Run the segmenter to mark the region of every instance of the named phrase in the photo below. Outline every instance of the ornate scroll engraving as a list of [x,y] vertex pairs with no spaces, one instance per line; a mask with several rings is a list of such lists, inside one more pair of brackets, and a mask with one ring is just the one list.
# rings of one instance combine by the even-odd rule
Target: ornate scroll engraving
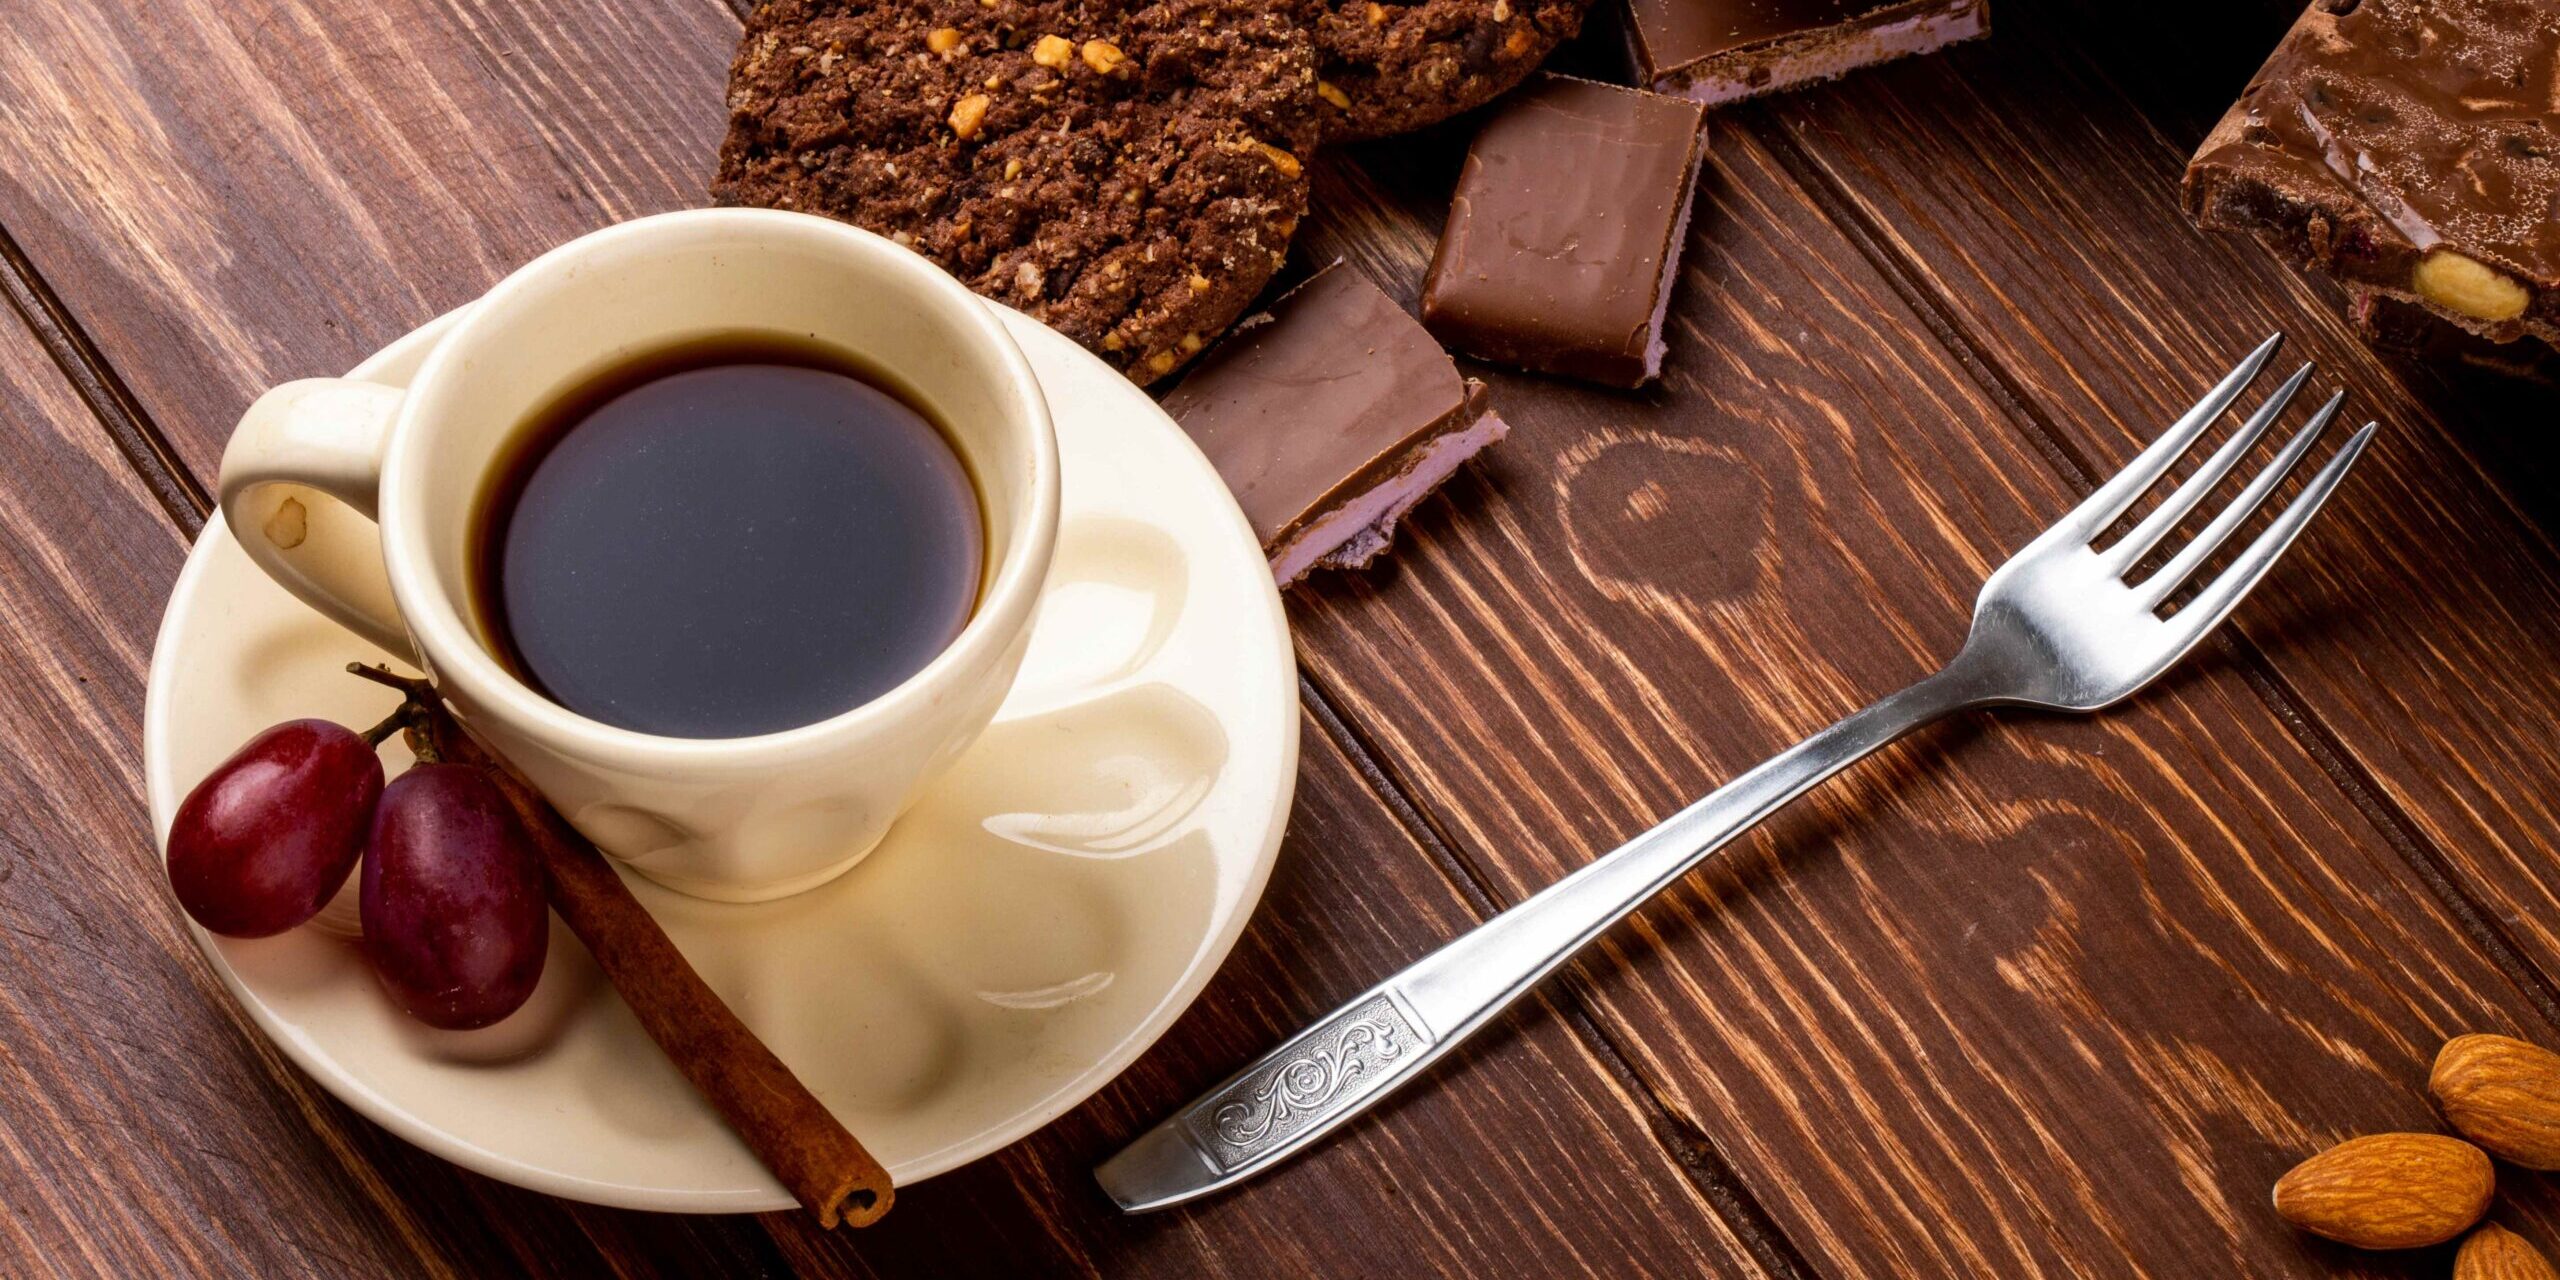
[[1193,1111],[1191,1123],[1201,1146],[1229,1168],[1281,1143],[1317,1119],[1329,1104],[1353,1100],[1386,1081],[1388,1064],[1423,1047],[1423,1039],[1386,995],[1380,994],[1360,1003],[1307,1034],[1278,1060],[1252,1072]]

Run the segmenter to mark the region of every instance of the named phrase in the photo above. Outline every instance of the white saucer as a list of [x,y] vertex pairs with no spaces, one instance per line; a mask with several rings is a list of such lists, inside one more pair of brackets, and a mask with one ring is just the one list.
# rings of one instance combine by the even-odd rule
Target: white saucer
[[[906,1185],[1015,1142],[1086,1098],[1135,1059],[1193,999],[1229,950],[1264,888],[1293,796],[1298,725],[1293,657],[1277,593],[1259,547],[1213,469],[1152,401],[1078,346],[998,307],[1049,393],[1063,456],[1063,527],[1028,661],[997,722],[867,860],[831,885],[770,904],[710,904],[625,876],[700,972]],[[767,1211],[792,1203],[648,1040],[558,922],[547,974],[527,1008],[481,1033],[433,1033],[393,1011],[349,943],[314,926],[258,942],[198,937],[244,1008],[282,1050],[341,1100],[406,1139],[482,1174],[551,1194],[616,1206],[672,1211]],[[205,527],[176,586],[155,649],[145,726],[149,801],[162,839],[183,793],[254,732],[281,719],[317,715],[362,728],[390,710],[388,695],[340,669],[382,655],[294,601],[252,566],[217,517]],[[390,345],[352,375],[400,384],[453,322],[448,315]]]

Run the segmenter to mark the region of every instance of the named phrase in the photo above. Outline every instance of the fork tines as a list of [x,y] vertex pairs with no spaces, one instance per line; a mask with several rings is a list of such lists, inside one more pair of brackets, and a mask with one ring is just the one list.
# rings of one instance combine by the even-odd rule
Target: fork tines
[[[2284,339],[2280,332],[2262,342],[2167,431],[2086,500],[2064,521],[2082,541],[2092,541],[2115,523],[2189,452],[2261,371]],[[2306,527],[2373,437],[2378,425],[2369,421],[2354,434],[2274,517],[2252,543],[2177,610],[2175,621],[2200,633],[2219,622],[2258,581]],[[2315,369],[2308,361],[2276,388],[2220,447],[2121,538],[2097,552],[2108,571],[2120,577],[2131,571],[2226,478],[2265,435]],[[2174,595],[2234,533],[2256,513],[2314,445],[2345,401],[2344,390],[2333,393],[2211,520],[2161,566],[2131,584],[2147,608],[2155,609]]]

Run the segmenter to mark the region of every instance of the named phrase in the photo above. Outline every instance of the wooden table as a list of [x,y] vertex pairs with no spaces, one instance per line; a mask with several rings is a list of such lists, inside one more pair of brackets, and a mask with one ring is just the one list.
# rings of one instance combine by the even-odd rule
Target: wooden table
[[[288,1066],[223,995],[161,886],[140,785],[140,710],[152,634],[239,409],[273,381],[338,370],[559,240],[623,218],[702,203],[738,14],[717,0],[18,0],[0,31],[0,525],[0,1156],[0,1272],[117,1274],[1602,1275],[2443,1275],[2445,1257],[2369,1258],[2296,1237],[2266,1207],[2270,1180],[2306,1152],[2358,1131],[2434,1127],[2422,1077],[2444,1036],[2493,1029],[2560,1044],[2560,391],[2549,381],[2377,358],[2338,319],[2337,296],[2242,242],[2192,231],[2173,194],[2184,157],[2289,20],[2294,0],[2000,0],[1993,41],[1718,115],[1660,387],[1635,396],[1489,373],[1513,438],[1414,516],[1387,564],[1293,592],[1306,746],[1292,835],[1254,925],[1197,1006],[1127,1075],[1035,1138],[907,1193],[878,1229],[824,1234],[795,1216],[686,1218],[589,1209],[465,1174],[371,1127]],[[2324,521],[2219,642],[2140,702],[2096,719],[1975,718],[1909,741],[1805,800],[1649,909],[1433,1081],[1244,1192],[1142,1220],[1116,1215],[1087,1175],[1118,1143],[1312,1015],[1953,649],[1979,578],[2275,327],[2387,431]],[[1342,257],[1411,300],[1465,140],[1463,128],[1329,157],[1297,261]],[[2510,1173],[2502,1217],[2549,1247],[2560,1243],[2560,1201],[2545,1178]]]

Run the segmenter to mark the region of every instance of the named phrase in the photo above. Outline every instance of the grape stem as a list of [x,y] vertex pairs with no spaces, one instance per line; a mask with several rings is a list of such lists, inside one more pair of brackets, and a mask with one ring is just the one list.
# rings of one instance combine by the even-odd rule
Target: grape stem
[[349,673],[402,692],[414,701],[430,701],[437,696],[429,681],[423,678],[399,676],[384,665],[352,662],[345,667]]
[[430,729],[432,714],[441,704],[440,696],[425,678],[399,676],[385,666],[351,662],[346,668],[349,673],[399,691],[404,695],[403,703],[391,716],[365,734],[366,740],[377,747],[394,731],[401,732],[414,757],[421,763],[441,763],[443,758],[435,744]]
[[377,748],[394,732],[403,730],[413,721],[416,709],[414,703],[405,700],[389,717],[361,734],[367,744]]

